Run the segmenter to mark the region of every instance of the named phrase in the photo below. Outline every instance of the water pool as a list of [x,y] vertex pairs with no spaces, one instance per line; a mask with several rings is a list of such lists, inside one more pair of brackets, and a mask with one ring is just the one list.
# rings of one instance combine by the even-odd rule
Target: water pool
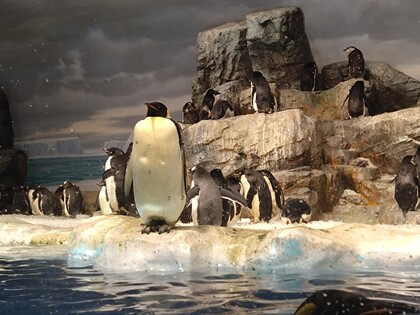
[[217,271],[156,273],[132,272],[120,273],[102,272],[90,266],[84,267],[71,266],[68,262],[66,249],[61,247],[21,246],[8,247],[2,246],[0,250],[0,314],[7,314],[292,314],[302,301],[313,292],[323,289],[343,289],[349,291],[362,293],[367,296],[407,302],[420,305],[420,274],[417,269],[393,270],[378,270],[366,269],[347,273],[331,271],[327,273],[318,273],[314,270],[308,270],[304,273],[276,273]]

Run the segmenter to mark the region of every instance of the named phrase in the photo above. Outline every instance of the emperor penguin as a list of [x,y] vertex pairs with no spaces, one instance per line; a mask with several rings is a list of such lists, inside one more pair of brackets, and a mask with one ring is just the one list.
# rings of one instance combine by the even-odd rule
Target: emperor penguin
[[292,198],[287,201],[282,210],[281,215],[282,221],[288,224],[291,223],[307,223],[310,221],[311,213],[311,209],[309,205],[302,199],[298,198]]
[[234,111],[230,103],[225,100],[218,100],[214,105],[211,111],[210,115],[210,119],[215,120],[224,118],[233,117],[234,115]]
[[294,315],[319,315],[334,314],[363,315],[374,314],[378,315],[393,314],[419,314],[420,310],[417,306],[395,301],[375,299],[370,299],[359,293],[350,292],[333,289],[327,289],[325,290],[320,290],[313,293],[300,305],[294,313]]
[[301,75],[300,86],[302,91],[310,91],[314,92],[316,89],[316,79],[318,70],[317,66],[315,62],[307,62],[309,63],[305,64],[302,70]]
[[215,95],[221,94],[217,91],[211,88],[210,88],[200,96],[199,103],[199,120],[206,120],[210,119],[210,114],[214,104],[215,99]]
[[275,101],[273,96],[268,82],[261,72],[257,71],[254,71],[251,78],[251,102],[255,112],[260,113],[273,113],[275,108]]
[[69,217],[76,217],[77,214],[81,214],[83,210],[83,196],[80,188],[76,185],[69,181],[65,181],[63,185],[64,191],[63,189],[64,207],[64,216]]
[[418,200],[420,188],[419,179],[417,175],[417,169],[414,163],[412,162],[413,156],[409,155],[403,158],[399,167],[399,169],[395,179],[395,186],[394,197],[402,211],[405,221],[407,216],[408,211],[412,211],[415,210]]
[[[160,232],[158,233],[169,232],[178,220],[184,208],[186,200],[186,171],[181,128],[177,122],[171,119],[167,107],[159,102],[144,103],[147,107],[147,117],[139,122],[134,126],[132,152],[127,166],[128,178],[132,179],[135,203],[138,212],[146,226],[141,233]],[[130,180],[125,180],[125,195],[128,196],[131,184]]]
[[246,200],[239,194],[224,188],[217,185],[212,176],[201,166],[194,166],[191,170],[193,179],[192,186],[187,195],[186,208],[190,205],[192,206],[192,218],[194,225],[209,225],[222,226],[223,220],[223,207],[222,198],[227,199],[233,202],[239,203],[244,206],[246,206]]
[[198,122],[199,120],[199,112],[195,105],[191,102],[186,102],[188,103],[185,103],[182,109],[183,115],[183,121],[181,121],[185,124],[194,124]]
[[355,118],[361,116],[365,116],[369,110],[367,99],[364,88],[364,82],[361,80],[357,80],[351,88],[349,93],[343,103],[343,106],[347,99],[348,101],[348,114],[350,119]]
[[266,170],[261,170],[257,172],[259,172],[262,174],[269,188],[272,201],[272,215],[273,217],[277,215],[283,208],[284,204],[284,196],[283,192],[279,183],[272,173],[270,171]]
[[264,221],[268,222],[272,217],[272,200],[269,188],[266,181],[261,173],[255,170],[249,169],[246,169],[241,176],[241,184],[242,182],[244,196],[247,201],[247,206],[251,211],[254,218],[254,222]]
[[348,53],[348,65],[349,77],[352,78],[363,78],[365,73],[365,63],[364,59],[363,54],[359,49],[353,46],[350,46],[342,50]]

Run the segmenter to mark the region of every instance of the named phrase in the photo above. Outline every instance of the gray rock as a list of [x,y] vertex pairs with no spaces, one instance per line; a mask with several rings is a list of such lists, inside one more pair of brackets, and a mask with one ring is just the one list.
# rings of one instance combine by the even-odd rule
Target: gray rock
[[306,63],[314,60],[311,51],[308,39],[305,32],[304,17],[303,13],[299,7],[286,7],[281,8],[252,13],[246,16],[248,30],[246,35],[249,54],[252,64],[253,70],[258,71],[262,71],[264,75],[269,82],[276,82],[280,88],[300,88],[300,74],[303,67]]
[[0,87],[0,149],[12,149],[14,141],[14,134],[9,104],[7,97],[4,91]]

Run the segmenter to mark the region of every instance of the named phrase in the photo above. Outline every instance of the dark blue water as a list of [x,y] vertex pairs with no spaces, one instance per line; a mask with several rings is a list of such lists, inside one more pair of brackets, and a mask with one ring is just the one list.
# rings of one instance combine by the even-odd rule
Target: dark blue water
[[15,259],[0,257],[0,314],[292,314],[302,301],[313,292],[323,289],[344,289],[349,291],[362,293],[368,296],[420,304],[420,275],[415,271],[396,272],[376,271],[366,271],[341,275],[321,275],[310,269],[306,274],[235,273],[218,271],[190,272],[156,275],[138,272],[115,274],[103,273],[91,267],[77,268],[68,265],[66,254],[53,259],[31,259],[27,258]]
[[60,157],[29,159],[28,162],[28,176],[27,181],[28,185],[34,185],[43,184],[46,186],[54,186],[62,183],[66,180],[76,182],[82,180],[89,180],[93,179],[99,181],[102,177],[104,164],[107,158],[106,154],[99,156]]

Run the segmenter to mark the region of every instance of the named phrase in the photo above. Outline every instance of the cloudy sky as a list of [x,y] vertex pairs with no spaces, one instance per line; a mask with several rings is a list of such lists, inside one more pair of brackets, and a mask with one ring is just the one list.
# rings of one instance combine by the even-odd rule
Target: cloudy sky
[[420,81],[420,7],[417,0],[396,1],[392,0],[335,0],[289,1],[249,0],[245,1],[225,0],[202,1],[192,0],[163,0],[159,1],[143,0],[67,0],[61,1],[1,0],[3,16],[0,20],[0,85],[8,95],[14,121],[16,141],[46,138],[79,136],[84,149],[101,149],[105,140],[126,140],[136,122],[145,116],[144,102],[160,100],[170,107],[173,117],[180,119],[182,105],[191,98],[191,83],[196,74],[196,40],[198,32],[226,22],[245,19],[246,14],[263,9],[292,5],[301,7],[305,16],[306,28],[315,60],[319,67],[334,62],[346,60],[347,56],[342,50],[349,45],[358,46],[364,53],[365,59],[384,61]]

